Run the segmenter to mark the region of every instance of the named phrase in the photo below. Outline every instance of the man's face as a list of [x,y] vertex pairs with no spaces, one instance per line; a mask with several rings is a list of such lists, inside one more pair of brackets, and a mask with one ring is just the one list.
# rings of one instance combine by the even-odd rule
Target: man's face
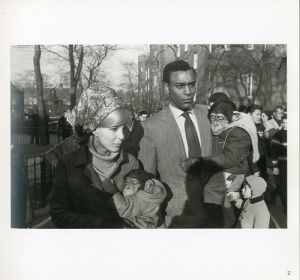
[[184,111],[186,111],[193,108],[194,102],[194,96],[196,92],[196,76],[192,70],[188,70],[186,71],[178,71],[170,73],[169,85],[165,83],[165,87],[166,87],[169,94],[170,103],[175,107]]
[[283,114],[284,114],[284,110],[279,108],[277,109],[276,110],[273,114],[274,118],[279,121],[282,120]]
[[282,119],[282,124],[281,125],[283,130],[287,130],[287,119]]
[[125,181],[125,186],[123,190],[123,195],[126,196],[134,195],[142,185],[140,181],[139,180],[135,178],[127,177]]
[[147,114],[143,114],[139,116],[139,120],[142,122],[146,120],[147,118]]
[[257,109],[251,114],[252,120],[253,118],[254,123],[259,124],[257,123],[261,123],[261,110]]

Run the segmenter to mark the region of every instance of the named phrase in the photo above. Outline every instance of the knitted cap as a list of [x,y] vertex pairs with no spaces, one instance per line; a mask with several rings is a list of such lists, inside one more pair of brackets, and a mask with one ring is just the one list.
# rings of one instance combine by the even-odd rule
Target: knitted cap
[[253,192],[253,197],[256,197],[261,195],[265,192],[267,185],[266,181],[262,178],[254,175],[251,175],[245,178],[247,182],[250,186]]
[[103,120],[105,118],[112,112],[120,108],[124,108],[124,105],[122,101],[117,95],[117,94],[111,87],[103,86],[96,89],[88,89],[84,91],[81,95],[75,108],[75,124],[82,125],[84,129],[95,130]]

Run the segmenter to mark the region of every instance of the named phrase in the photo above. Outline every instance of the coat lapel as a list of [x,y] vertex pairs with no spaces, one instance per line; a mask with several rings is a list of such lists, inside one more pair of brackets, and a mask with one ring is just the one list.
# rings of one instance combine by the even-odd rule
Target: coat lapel
[[181,158],[186,158],[186,156],[183,142],[181,134],[179,128],[175,119],[169,107],[166,108],[166,109],[162,111],[162,121],[164,122],[164,126],[160,129],[165,129],[167,133],[170,143],[174,144],[174,149],[177,149],[179,154]]
[[84,173],[90,181],[90,184],[94,187],[102,191],[103,191],[102,183],[99,177],[95,171],[93,167],[91,161],[90,163],[86,165],[84,169]]

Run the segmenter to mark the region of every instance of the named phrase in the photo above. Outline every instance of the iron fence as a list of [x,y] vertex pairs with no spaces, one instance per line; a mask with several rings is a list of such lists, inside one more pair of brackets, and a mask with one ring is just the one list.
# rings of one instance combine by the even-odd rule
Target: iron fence
[[[17,176],[20,177],[17,181],[12,180],[12,190],[12,212],[18,212],[18,208],[20,203],[24,206],[19,210],[19,214],[12,215],[12,227],[36,227],[36,224],[41,222],[41,220],[49,219],[49,208],[48,204],[49,200],[49,196],[51,192],[55,175],[55,170],[58,160],[62,157],[64,153],[68,152],[76,148],[76,145],[73,140],[73,137],[71,136],[48,150],[37,155],[31,156],[22,156],[19,154],[12,157],[12,179]],[[19,222],[20,226],[13,222],[14,215],[17,220],[20,213],[24,220]],[[21,171],[17,173],[13,172],[16,167],[16,163],[18,168]],[[14,192],[15,194],[15,198],[13,198]],[[17,163],[19,160],[21,164]]]
[[[19,144],[39,144],[39,127],[35,126],[31,126],[26,124],[12,124],[11,129],[11,143],[16,145]],[[48,141],[50,145],[56,145],[62,142],[63,140],[63,134],[62,129],[60,129],[58,125],[58,121],[52,121],[54,122],[50,122],[47,131]]]

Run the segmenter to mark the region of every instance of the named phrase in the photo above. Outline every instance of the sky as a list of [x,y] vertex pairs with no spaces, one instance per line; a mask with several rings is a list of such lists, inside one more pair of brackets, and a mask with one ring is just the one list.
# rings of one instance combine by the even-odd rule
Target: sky
[[[118,49],[112,54],[106,57],[102,65],[102,69],[107,73],[107,79],[110,81],[111,85],[117,89],[121,81],[123,73],[122,62],[133,62],[138,63],[138,55],[147,53],[149,50],[149,45],[118,45]],[[34,51],[33,46],[23,46],[21,47],[11,46],[11,81],[17,80],[20,73],[27,71],[33,71],[33,59]],[[58,79],[58,63],[54,63],[53,60],[54,55],[47,53],[42,51],[41,60],[41,69],[42,73],[48,75],[50,84],[55,84]]]

